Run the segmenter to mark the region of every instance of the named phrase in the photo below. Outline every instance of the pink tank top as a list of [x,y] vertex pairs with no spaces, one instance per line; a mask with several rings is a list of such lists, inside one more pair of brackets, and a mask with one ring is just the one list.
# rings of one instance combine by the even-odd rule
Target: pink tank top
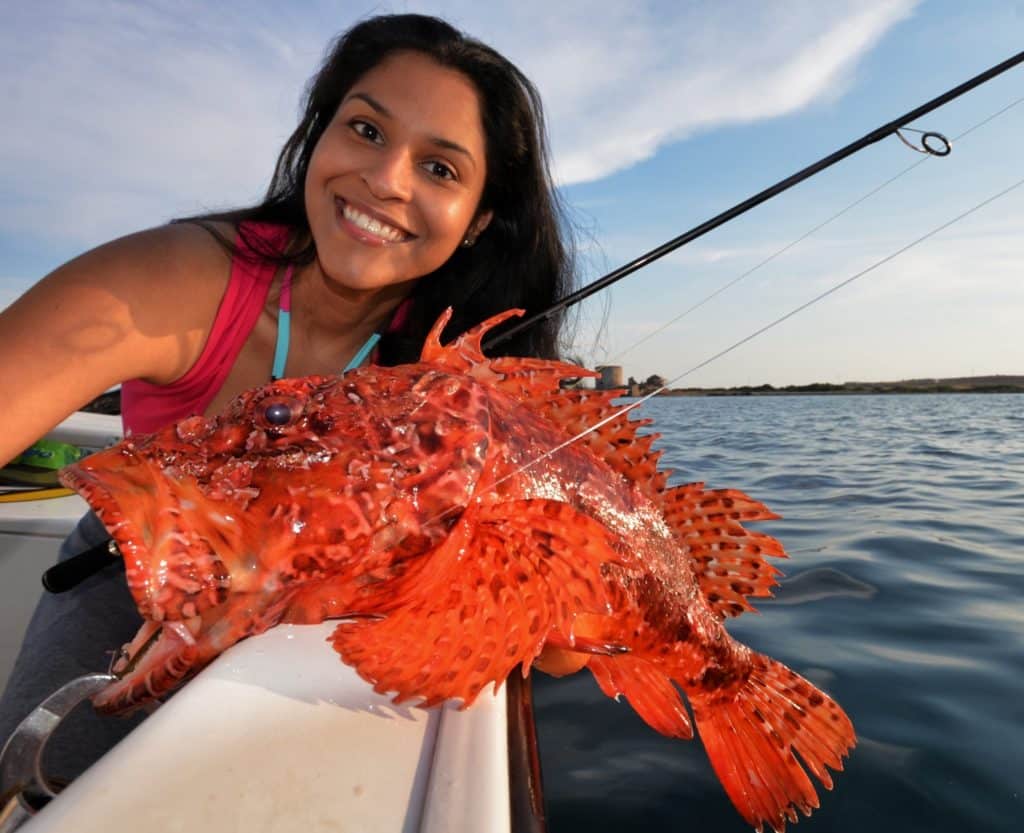
[[[203,350],[198,360],[181,378],[167,385],[157,385],[140,380],[130,380],[122,383],[122,421],[126,434],[150,433],[187,416],[203,413],[222,386],[265,305],[267,295],[277,269],[277,264],[255,257],[236,257],[232,259],[230,278]],[[274,248],[283,250],[288,238],[287,227],[268,224],[250,224],[246,228]],[[240,236],[236,242],[239,247],[245,246]]]

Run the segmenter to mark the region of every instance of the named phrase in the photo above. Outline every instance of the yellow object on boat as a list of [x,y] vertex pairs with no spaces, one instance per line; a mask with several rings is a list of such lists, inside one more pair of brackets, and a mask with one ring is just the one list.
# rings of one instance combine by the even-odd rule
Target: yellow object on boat
[[73,490],[61,487],[55,487],[53,488],[31,489],[4,493],[0,494],[0,503],[13,503],[34,501],[65,497],[74,494]]

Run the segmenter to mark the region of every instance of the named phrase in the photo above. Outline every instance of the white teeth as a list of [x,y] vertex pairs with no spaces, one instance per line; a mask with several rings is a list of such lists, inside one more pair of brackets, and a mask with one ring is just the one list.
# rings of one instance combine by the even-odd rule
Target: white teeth
[[362,229],[378,237],[391,242],[399,242],[405,239],[406,235],[403,231],[381,222],[356,210],[346,203],[343,207],[343,214],[345,219]]
[[[193,646],[197,643],[193,636],[192,628],[193,622],[190,620],[187,625],[185,622],[177,621],[164,623],[164,628],[173,631],[186,645]],[[192,617],[197,621],[200,617]]]

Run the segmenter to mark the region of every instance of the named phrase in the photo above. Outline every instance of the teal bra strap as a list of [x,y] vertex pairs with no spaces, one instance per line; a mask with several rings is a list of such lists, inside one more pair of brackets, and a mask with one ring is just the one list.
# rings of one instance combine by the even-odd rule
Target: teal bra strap
[[367,358],[380,339],[380,335],[374,331],[361,348],[351,359],[342,372],[347,372],[360,366]]
[[276,380],[283,377],[289,349],[290,337],[290,311],[281,309],[278,316],[277,338],[271,379]]
[[[290,342],[290,318],[291,284],[293,267],[289,266],[282,282],[279,307],[276,344],[271,379],[276,380],[284,377]],[[381,337],[375,332],[367,340],[344,368],[343,373],[358,367],[365,361]]]
[[290,318],[291,284],[294,265],[289,265],[282,281],[279,303],[279,308],[275,349],[271,378],[272,381],[283,378],[290,344]]

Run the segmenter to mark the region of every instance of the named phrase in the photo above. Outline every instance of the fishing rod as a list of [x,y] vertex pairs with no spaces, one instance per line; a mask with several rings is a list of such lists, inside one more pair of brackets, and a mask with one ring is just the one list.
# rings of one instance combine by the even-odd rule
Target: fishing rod
[[[857,152],[894,134],[915,151],[943,157],[951,153],[952,143],[938,132],[916,130],[905,126],[913,121],[1024,62],[1024,50],[899,117],[881,126],[834,152],[741,202],[557,301],[550,306],[485,341],[483,345],[485,349],[493,348],[520,332],[563,311],[653,262],[687,244]],[[906,130],[920,134],[918,147],[908,141],[900,130]]]
[[[904,128],[920,134],[920,148],[912,146],[914,150],[936,156],[947,156],[951,150],[951,144],[941,133],[912,130],[905,125],[1023,62],[1023,51],[898,118],[882,126],[826,157],[725,211],[560,300],[549,307],[484,342],[484,348],[489,349],[505,341],[517,333],[579,302],[663,256],[675,250],[858,151],[895,133],[908,145],[907,139],[897,132]],[[53,593],[67,592],[107,565],[124,565],[112,541],[106,541],[50,568],[43,575],[44,588]]]

